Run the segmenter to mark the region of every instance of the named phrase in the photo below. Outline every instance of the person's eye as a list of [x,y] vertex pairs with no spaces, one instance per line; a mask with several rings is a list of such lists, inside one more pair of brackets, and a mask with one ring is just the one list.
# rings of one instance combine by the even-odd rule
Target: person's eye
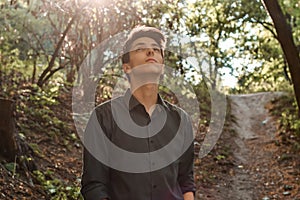
[[138,47],[135,51],[137,52],[141,52],[145,50],[147,48],[142,47]]
[[153,48],[155,52],[160,52],[161,51],[160,48]]

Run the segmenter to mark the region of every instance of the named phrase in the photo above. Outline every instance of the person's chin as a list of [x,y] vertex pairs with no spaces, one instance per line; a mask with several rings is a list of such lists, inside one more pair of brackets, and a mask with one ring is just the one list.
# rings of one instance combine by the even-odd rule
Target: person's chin
[[149,62],[147,63],[136,67],[132,70],[132,74],[136,76],[143,76],[141,77],[147,76],[151,77],[160,76],[163,72],[163,65],[158,63],[153,62]]
[[148,71],[139,72],[141,73],[136,73],[132,74],[132,78],[131,78],[137,86],[138,87],[142,86],[146,84],[159,84],[160,78],[162,73],[160,72],[162,71],[154,70],[146,70]]

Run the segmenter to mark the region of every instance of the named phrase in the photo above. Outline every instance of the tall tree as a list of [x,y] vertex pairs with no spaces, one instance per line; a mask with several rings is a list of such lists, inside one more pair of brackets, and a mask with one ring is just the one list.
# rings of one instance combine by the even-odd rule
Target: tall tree
[[[0,7],[1,11],[0,16],[1,20],[0,25],[2,39],[0,43],[0,49],[5,51],[3,55],[7,55],[1,59],[7,59],[14,53],[18,55],[23,64],[19,63],[19,69],[25,71],[24,75],[28,76],[28,72],[32,72],[31,77],[32,83],[36,83],[41,87],[58,74],[72,83],[77,70],[88,53],[99,44],[107,38],[132,27],[140,21],[141,3],[135,6],[134,1],[124,2],[120,0],[106,1],[105,2],[80,0],[76,1],[62,0],[57,0],[49,1],[45,0],[35,1],[28,1],[17,0],[13,5],[9,2],[0,3]],[[4,50],[3,46],[9,46],[10,51]],[[24,65],[27,65],[26,70]]]
[[[256,1],[234,0],[227,0],[223,1],[219,0],[203,0],[190,4],[187,12],[189,15],[186,21],[187,33],[196,39],[193,45],[194,53],[199,55],[204,52],[208,54],[207,64],[201,67],[208,67],[199,70],[206,73],[212,82],[212,86],[216,86],[216,85],[225,72],[233,73],[237,64],[235,63],[238,59],[245,61],[239,65],[243,65],[246,66],[255,58],[251,51],[254,45],[258,43],[259,37],[253,32],[253,28],[258,23],[255,19],[259,19],[263,22],[267,15],[262,11],[260,2],[258,5]],[[201,56],[196,56],[196,58],[201,58]],[[197,62],[201,63],[201,59]],[[249,57],[254,57],[250,59]]]
[[289,68],[292,79],[295,94],[297,103],[298,105],[298,116],[300,119],[300,75],[299,77],[300,71],[300,61],[299,52],[294,42],[291,26],[287,23],[286,16],[284,15],[282,10],[277,0],[262,0],[265,6],[273,21],[278,37],[277,37],[280,44],[285,55]]

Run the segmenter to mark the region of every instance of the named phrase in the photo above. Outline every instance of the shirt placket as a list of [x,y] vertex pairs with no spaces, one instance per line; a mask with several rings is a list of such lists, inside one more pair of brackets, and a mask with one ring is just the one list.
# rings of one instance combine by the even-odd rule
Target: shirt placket
[[[155,135],[151,132],[150,126],[147,126],[148,140],[149,154],[149,161],[150,173],[149,171],[150,178],[151,184],[150,182],[151,192],[151,200],[155,200],[155,195],[157,188],[157,183],[154,181],[156,180],[154,176],[154,172],[153,172],[156,167],[155,164],[156,166],[155,160],[153,156],[153,151],[155,151],[155,140],[151,136]],[[150,121],[148,122],[150,123],[152,117],[152,121],[153,119],[157,113],[155,113],[156,109],[153,113],[151,119],[148,114],[148,116]]]

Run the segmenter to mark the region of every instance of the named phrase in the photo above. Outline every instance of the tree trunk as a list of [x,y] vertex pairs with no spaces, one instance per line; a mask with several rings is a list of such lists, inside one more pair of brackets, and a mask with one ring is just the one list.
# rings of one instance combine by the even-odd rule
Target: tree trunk
[[13,115],[14,107],[14,103],[13,101],[0,98],[0,114],[1,112],[0,119],[0,153],[1,157],[5,159],[10,162],[15,160],[16,153],[17,151],[15,139],[15,123]]
[[67,36],[67,34],[71,28],[73,24],[82,13],[82,10],[90,3],[88,2],[86,3],[84,3],[81,7],[77,8],[73,16],[68,23],[66,28],[62,34],[61,39],[60,37],[59,41],[56,46],[54,53],[52,54],[50,62],[49,62],[47,67],[42,73],[39,78],[37,82],[37,85],[42,88],[45,83],[52,77],[55,72],[59,71],[63,67],[59,67],[55,70],[53,70],[54,64],[55,66],[55,61],[59,55],[59,51],[60,51],[66,36]]
[[298,107],[298,116],[300,119],[300,65],[300,61],[299,52],[294,42],[291,28],[287,22],[285,17],[277,0],[262,0],[273,21],[278,37],[277,37],[280,44],[285,55],[289,68],[291,75],[292,80],[297,103]]
[[72,25],[78,16],[78,14],[79,16],[78,11],[71,19],[68,23],[66,28],[62,34],[62,35],[57,45],[56,46],[55,50],[52,56],[47,68],[43,71],[38,80],[37,85],[40,87],[42,87],[45,83],[53,74],[52,73],[50,77],[46,75],[52,72],[51,71],[55,64],[55,60],[56,60],[59,54],[59,52],[63,43],[68,32],[71,28]]

